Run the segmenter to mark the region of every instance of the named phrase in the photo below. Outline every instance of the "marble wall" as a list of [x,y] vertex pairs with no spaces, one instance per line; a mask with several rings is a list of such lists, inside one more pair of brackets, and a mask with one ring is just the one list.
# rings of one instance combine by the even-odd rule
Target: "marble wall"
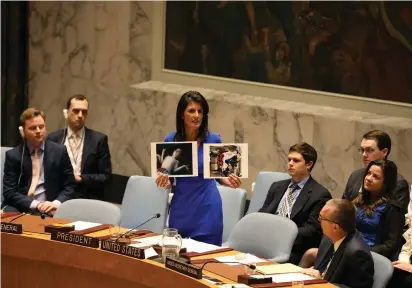
[[151,79],[151,53],[152,25],[150,19],[152,12],[152,3],[148,2],[124,1],[34,1],[30,4],[29,53],[29,73],[30,77],[29,88],[29,105],[44,109],[47,117],[47,127],[49,131],[64,127],[64,120],[62,116],[62,110],[68,97],[77,93],[86,94],[90,101],[90,115],[87,123],[91,128],[103,131],[112,136],[118,125],[123,125],[122,118],[117,115],[124,116],[124,101],[123,96],[129,85]]
[[[286,172],[288,148],[297,142],[304,141],[314,146],[318,153],[318,160],[312,172],[313,177],[330,190],[333,196],[338,197],[342,195],[347,180],[351,172],[362,167],[361,158],[357,151],[362,135],[371,129],[380,129],[386,131],[391,137],[393,143],[390,159],[396,162],[400,172],[407,180],[412,181],[412,119],[382,116],[376,114],[277,100],[194,87],[162,83],[157,81],[148,81],[133,86],[136,90],[131,89],[128,95],[132,102],[136,113],[131,117],[136,122],[131,126],[132,136],[131,145],[139,141],[145,151],[140,153],[139,161],[145,165],[144,171],[148,171],[150,141],[157,141],[170,131],[174,130],[176,104],[182,94],[189,90],[199,90],[206,98],[210,106],[209,122],[210,129],[221,134],[224,142],[243,142],[249,144],[249,179],[244,180],[244,188],[250,190],[250,185],[259,171],[277,171]],[[122,163],[122,170],[126,171],[130,163]]]
[[62,111],[67,98],[76,93],[84,93],[90,100],[90,113],[86,126],[108,134],[114,173],[125,175],[150,175],[150,142],[162,140],[167,132],[174,130],[176,105],[181,94],[188,90],[199,90],[210,102],[210,128],[221,134],[225,142],[249,142],[249,178],[244,181],[243,187],[248,190],[258,171],[285,171],[288,148],[299,141],[306,141],[317,149],[319,158],[312,174],[337,197],[341,195],[347,178],[354,169],[361,167],[360,156],[356,153],[362,134],[371,129],[378,128],[387,131],[394,141],[391,159],[397,162],[400,172],[412,182],[412,120],[393,117],[385,117],[374,114],[270,99],[259,97],[151,81],[152,19],[153,2],[93,2],[66,2],[39,1],[30,3],[30,70],[29,105],[42,108],[46,112],[48,132],[65,127]]

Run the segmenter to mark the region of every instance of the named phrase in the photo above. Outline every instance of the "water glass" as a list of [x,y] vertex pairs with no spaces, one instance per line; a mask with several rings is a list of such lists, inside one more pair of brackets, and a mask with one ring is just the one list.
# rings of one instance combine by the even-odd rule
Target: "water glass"
[[162,256],[164,264],[167,257],[178,260],[179,258],[179,254],[182,244],[182,239],[180,235],[178,233],[177,229],[171,228],[167,228],[163,230],[162,234],[162,238],[159,244],[162,246]]
[[118,225],[112,225],[114,226],[110,226],[109,230],[110,240],[114,241],[118,239],[119,238],[121,234],[120,230],[120,226]]

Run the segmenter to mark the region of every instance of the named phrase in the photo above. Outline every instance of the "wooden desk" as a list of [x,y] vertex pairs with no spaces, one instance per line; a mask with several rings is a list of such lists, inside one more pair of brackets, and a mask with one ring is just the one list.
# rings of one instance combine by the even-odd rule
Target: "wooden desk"
[[[134,287],[216,287],[208,281],[194,279],[166,268],[162,264],[149,260],[141,260],[101,250],[50,240],[50,235],[30,232],[24,232],[20,235],[1,233],[1,286],[9,288],[18,287],[39,287],[43,288],[52,287],[63,288],[67,287],[84,288],[97,287],[101,288]],[[235,283],[230,280],[204,270],[204,274],[221,280],[226,283]],[[41,217],[27,215],[19,219],[24,228],[24,218],[31,221],[36,217],[41,224]],[[310,288],[327,288],[336,286],[329,284],[310,285]],[[108,233],[107,230],[92,233],[87,235],[94,237],[102,236]],[[217,254],[208,255],[209,258],[225,255],[234,251]]]

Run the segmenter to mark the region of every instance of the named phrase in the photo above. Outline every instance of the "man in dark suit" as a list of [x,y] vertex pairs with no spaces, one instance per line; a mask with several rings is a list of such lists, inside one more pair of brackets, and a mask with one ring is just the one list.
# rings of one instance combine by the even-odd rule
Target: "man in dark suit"
[[[372,130],[364,135],[360,144],[359,152],[362,156],[362,160],[365,168],[358,169],[351,174],[347,182],[347,184],[342,197],[343,199],[352,200],[358,196],[362,186],[362,183],[366,168],[371,161],[387,159],[391,150],[391,140],[388,134],[379,130]],[[393,195],[401,205],[402,209],[402,213],[406,214],[407,212],[409,201],[410,201],[409,186],[406,180],[398,173],[397,180],[397,185]]]
[[32,108],[28,108],[22,114],[20,118],[21,125],[19,129],[25,140],[24,143],[6,152],[3,182],[3,192],[4,196],[3,211],[8,212],[21,212],[46,213],[53,216],[55,211],[63,202],[72,198],[74,191],[75,184],[72,167],[70,161],[66,148],[62,145],[43,140],[46,134],[45,119],[43,111]]
[[67,129],[56,131],[48,135],[48,140],[58,143],[62,143],[66,146],[73,168],[77,184],[76,191],[76,198],[83,198],[103,200],[105,185],[110,181],[112,172],[111,167],[111,158],[108,143],[108,138],[105,134],[86,128],[85,124],[88,114],[89,103],[85,96],[81,95],[74,95],[68,99],[66,107],[63,111],[67,120],[68,125]]
[[314,267],[302,270],[303,272],[318,279],[322,278],[332,283],[344,285],[353,288],[369,288],[373,286],[374,264],[370,249],[356,229],[356,208],[350,201],[342,199],[333,199],[328,201],[320,213],[319,218],[324,236],[320,244]]
[[289,218],[297,224],[298,228],[298,234],[292,249],[291,256],[288,262],[298,264],[303,254],[307,249],[318,246],[322,236],[320,225],[318,221],[319,212],[328,200],[332,198],[328,190],[312,178],[310,174],[317,160],[317,152],[313,147],[306,143],[299,143],[294,145],[289,149],[288,160],[288,172],[292,179],[275,182],[271,185],[263,206],[259,211],[278,215]]

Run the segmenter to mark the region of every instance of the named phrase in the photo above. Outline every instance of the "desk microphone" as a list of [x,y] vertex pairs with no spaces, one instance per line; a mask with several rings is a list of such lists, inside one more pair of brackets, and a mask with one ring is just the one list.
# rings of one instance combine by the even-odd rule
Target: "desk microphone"
[[[26,215],[34,215],[31,213],[27,213],[23,212],[23,213],[17,216],[8,222],[10,223]],[[43,218],[43,220],[49,215],[46,213],[41,213],[40,216],[42,220]]]
[[161,214],[160,213],[156,213],[155,215],[146,221],[127,231],[123,233],[117,238],[116,239],[114,242],[116,242],[121,238],[125,236],[134,230],[140,227],[153,219],[158,218],[160,218]]
[[223,261],[223,262],[216,260],[209,260],[205,262],[204,262],[202,266],[200,267],[202,271],[205,266],[206,265],[210,263],[227,264],[238,264],[246,266],[251,269],[261,274],[266,275],[256,270],[256,265],[252,264],[247,264],[236,262],[229,262]]
[[26,215],[30,215],[27,213],[23,212],[23,213],[10,220],[8,223],[11,223],[16,220],[20,218],[21,217],[25,216]]

